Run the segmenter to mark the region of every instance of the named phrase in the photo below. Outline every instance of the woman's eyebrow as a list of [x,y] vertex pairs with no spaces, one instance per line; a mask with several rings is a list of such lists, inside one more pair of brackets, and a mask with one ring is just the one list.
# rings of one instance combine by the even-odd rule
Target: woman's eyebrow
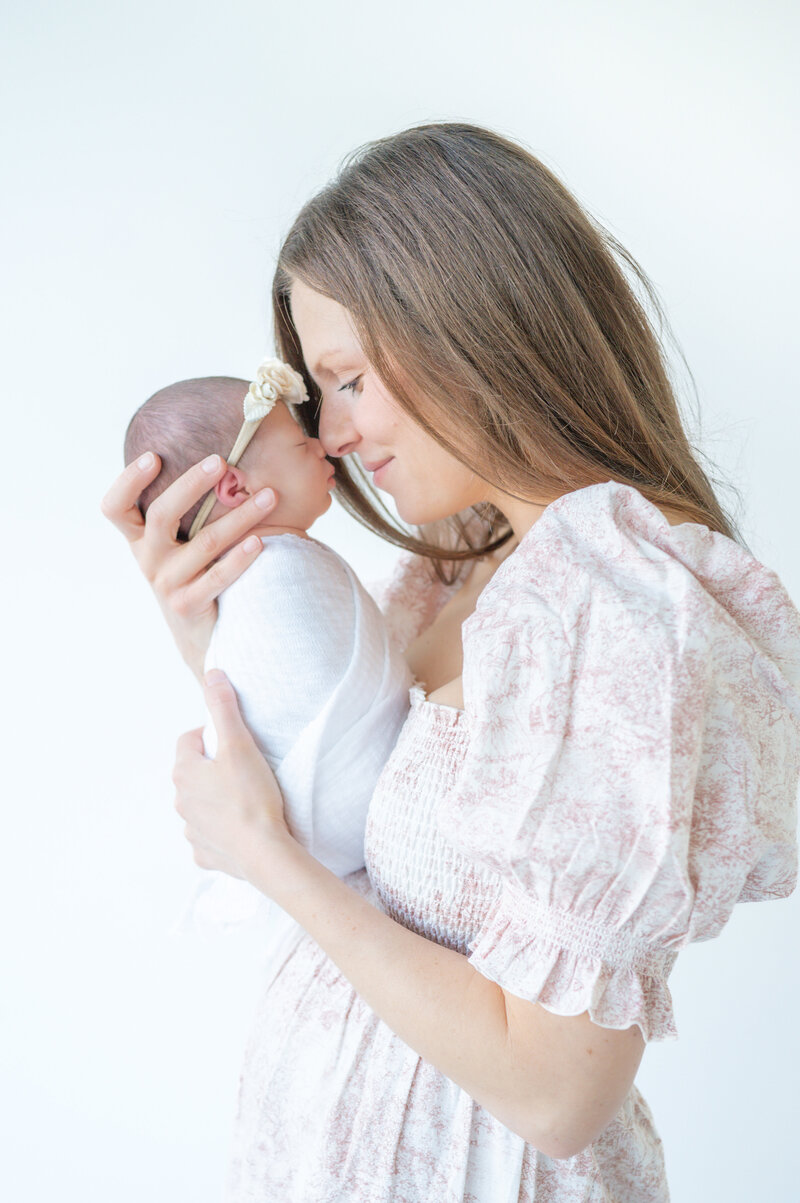
[[310,369],[312,375],[320,372],[324,373],[327,369],[328,362],[339,354],[339,348],[335,346],[330,346],[319,352],[315,364]]
[[345,347],[335,347],[324,351],[319,355],[314,365],[308,369],[312,377],[318,374],[334,374],[327,365],[330,360],[335,360],[353,355],[352,349]]

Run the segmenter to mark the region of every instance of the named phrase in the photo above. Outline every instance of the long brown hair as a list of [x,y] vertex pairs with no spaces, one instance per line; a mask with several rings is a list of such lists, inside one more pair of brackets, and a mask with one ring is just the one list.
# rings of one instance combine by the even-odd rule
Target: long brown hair
[[[656,505],[668,507],[731,538],[739,538],[686,436],[661,343],[621,265],[625,265],[664,327],[665,320],[653,287],[631,255],[583,209],[559,180],[529,152],[491,131],[470,125],[450,123],[418,126],[370,144],[351,155],[336,178],[302,208],[281,249],[272,291],[278,353],[304,376],[312,401],[320,394],[307,371],[291,315],[288,293],[295,278],[347,308],[366,356],[399,404],[450,452],[482,478],[514,496],[546,502],[575,489],[610,480],[633,486]],[[358,468],[337,460],[338,497],[361,522],[390,541],[441,562],[468,559],[501,545],[511,533],[495,507],[484,506],[485,524],[477,544],[462,518],[411,533],[394,519]],[[319,418],[304,406],[310,431],[317,434]]]

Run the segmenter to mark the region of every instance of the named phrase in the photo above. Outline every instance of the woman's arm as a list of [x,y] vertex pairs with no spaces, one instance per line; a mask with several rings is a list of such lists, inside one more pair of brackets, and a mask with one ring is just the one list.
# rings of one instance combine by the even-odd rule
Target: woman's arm
[[125,535],[140,567],[153,590],[183,658],[199,679],[202,675],[203,660],[216,617],[216,598],[254,561],[264,546],[256,535],[232,546],[275,507],[275,493],[267,488],[203,530],[189,543],[178,543],[176,536],[181,516],[220,481],[226,469],[225,461],[217,454],[194,466],[166,489],[149,507],[146,522],[136,504],[143,490],[156,478],[161,466],[158,457],[149,452],[126,467],[100,504],[104,515]]
[[546,1155],[557,1158],[573,1156],[594,1139],[617,1113],[634,1079],[645,1046],[638,1026],[620,1032],[595,1025],[586,1014],[564,1018],[511,994],[473,970],[467,959],[410,931],[383,914],[318,863],[291,838],[282,818],[282,803],[277,786],[242,721],[233,690],[222,674],[212,674],[205,694],[220,739],[216,761],[203,760],[199,731],[182,738],[175,770],[176,802],[199,865],[243,876],[289,912],[323,948],[373,1010],[413,1049],[441,1070],[495,1116]]

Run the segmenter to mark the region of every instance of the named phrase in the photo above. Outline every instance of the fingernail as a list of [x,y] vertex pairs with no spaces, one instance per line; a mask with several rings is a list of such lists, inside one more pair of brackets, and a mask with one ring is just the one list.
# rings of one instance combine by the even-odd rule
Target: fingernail
[[137,462],[137,467],[143,471],[149,469],[153,464],[153,457],[152,453],[147,453],[142,455]]
[[203,461],[201,466],[204,472],[208,474],[212,474],[218,470],[219,464],[219,456],[213,454]]
[[275,498],[274,491],[268,488],[261,491],[254,498],[256,506],[261,509],[265,509],[269,507],[273,504]]
[[249,536],[242,545],[244,552],[251,553],[263,544],[261,540],[258,536]]
[[226,678],[220,669],[210,669],[205,675],[204,680],[207,685],[217,685],[223,683]]

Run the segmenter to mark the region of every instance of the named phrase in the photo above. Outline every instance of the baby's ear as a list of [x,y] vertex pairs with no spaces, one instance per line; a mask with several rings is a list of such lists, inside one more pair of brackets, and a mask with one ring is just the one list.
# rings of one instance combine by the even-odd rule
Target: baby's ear
[[215,487],[215,493],[218,501],[224,506],[234,509],[247,500],[250,495],[244,484],[244,473],[237,468],[228,468],[224,475]]

